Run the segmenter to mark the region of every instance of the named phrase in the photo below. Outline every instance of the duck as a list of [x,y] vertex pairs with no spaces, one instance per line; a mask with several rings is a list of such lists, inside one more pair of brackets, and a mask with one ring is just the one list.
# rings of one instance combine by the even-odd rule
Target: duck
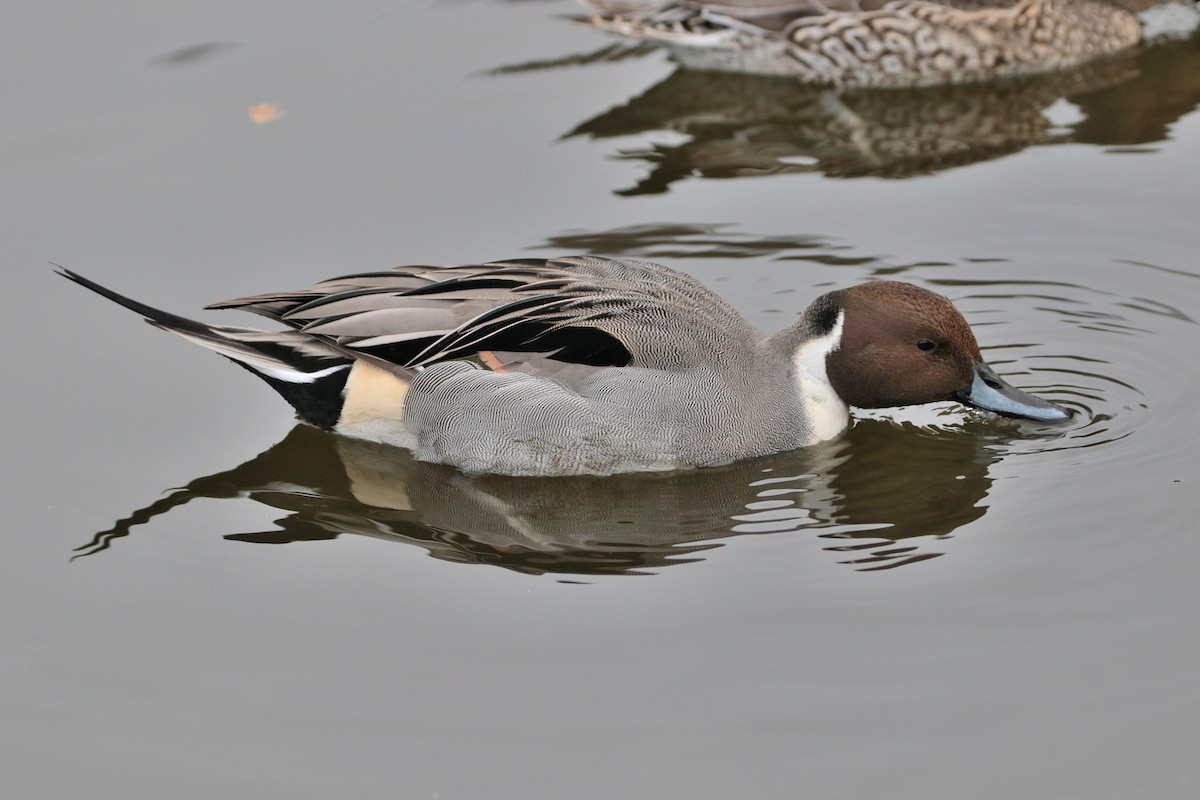
[[147,322],[224,356],[258,376],[290,403],[300,420],[335,433],[409,449],[416,459],[449,465],[465,472],[528,476],[595,475],[717,466],[805,447],[835,437],[850,424],[849,407],[873,409],[951,400],[998,414],[1050,424],[1070,419],[1067,408],[1008,385],[984,360],[970,326],[948,298],[915,284],[881,279],[826,292],[811,302],[790,325],[767,337],[710,288],[693,277],[665,266],[628,258],[576,256],[546,259],[520,259],[461,266],[408,266],[331,278],[306,289],[240,297],[206,307],[248,311],[283,325],[281,330],[218,326],[181,317],[131,299],[63,267],[59,274],[144,317]]
[[1134,11],[1140,0],[1042,0],[723,0],[675,0],[650,6],[612,0],[586,0],[594,13],[570,17],[573,21],[618,36],[665,46],[680,64],[690,69],[790,76],[807,83],[839,87],[914,87],[977,82],[1030,75],[1073,67],[1133,48],[1142,39],[1141,23]]

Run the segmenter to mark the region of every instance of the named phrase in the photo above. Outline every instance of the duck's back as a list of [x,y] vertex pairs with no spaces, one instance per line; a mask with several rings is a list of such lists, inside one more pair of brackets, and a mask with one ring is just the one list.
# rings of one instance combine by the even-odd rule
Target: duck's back
[[981,81],[1068,68],[1130,48],[1140,40],[1141,26],[1135,14],[1107,0],[802,0],[795,2],[743,0],[732,3],[678,2],[641,15],[625,13],[602,14],[590,20],[597,27],[631,37],[656,41],[670,48],[679,62],[692,68],[794,76],[806,82],[843,86],[918,86]]

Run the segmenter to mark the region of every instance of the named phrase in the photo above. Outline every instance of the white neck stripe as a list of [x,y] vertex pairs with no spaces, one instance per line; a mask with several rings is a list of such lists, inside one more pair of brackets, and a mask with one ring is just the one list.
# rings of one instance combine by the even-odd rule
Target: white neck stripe
[[798,348],[793,359],[796,369],[797,386],[810,428],[810,444],[832,438],[847,426],[849,419],[848,406],[837,393],[830,382],[826,367],[826,357],[840,346],[844,323],[845,310],[839,310],[836,321],[829,333],[810,340]]

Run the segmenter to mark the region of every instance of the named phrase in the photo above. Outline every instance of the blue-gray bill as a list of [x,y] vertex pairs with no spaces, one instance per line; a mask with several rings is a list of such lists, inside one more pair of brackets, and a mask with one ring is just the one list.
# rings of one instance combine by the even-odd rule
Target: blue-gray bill
[[1064,407],[1025,392],[1010,385],[1001,378],[984,361],[978,361],[970,389],[956,393],[956,399],[967,405],[1008,416],[1050,423],[1063,422],[1071,417],[1070,411]]

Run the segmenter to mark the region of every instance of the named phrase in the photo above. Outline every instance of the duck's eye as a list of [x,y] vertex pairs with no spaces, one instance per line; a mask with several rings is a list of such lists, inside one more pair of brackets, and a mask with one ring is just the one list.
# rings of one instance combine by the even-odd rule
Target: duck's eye
[[934,349],[936,345],[932,340],[922,339],[917,341],[917,346],[920,350],[925,351],[930,351]]

